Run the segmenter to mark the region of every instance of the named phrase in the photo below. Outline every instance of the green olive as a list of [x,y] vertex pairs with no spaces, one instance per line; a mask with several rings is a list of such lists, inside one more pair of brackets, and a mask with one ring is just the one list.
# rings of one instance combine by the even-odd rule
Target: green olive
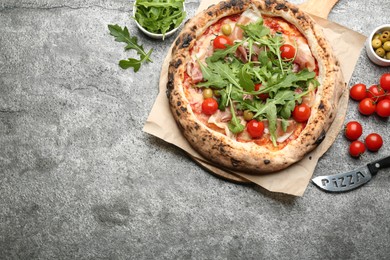
[[377,49],[375,50],[377,51],[375,51],[378,56],[380,57],[384,57],[385,53],[385,50],[381,47]]
[[213,90],[209,88],[205,88],[204,90],[203,88],[203,93],[202,93],[204,98],[207,99],[205,98],[209,98],[213,97]]
[[382,46],[384,50],[388,52],[389,50],[390,52],[390,41],[386,41],[383,45],[384,46]]
[[380,47],[381,47],[382,43],[383,42],[379,39],[373,39],[371,43],[373,48],[376,49]]
[[226,23],[227,24],[223,24],[221,28],[222,33],[227,36],[229,36],[231,34],[232,30],[232,29],[231,25]]
[[249,110],[245,110],[243,114],[245,120],[248,121],[252,120],[254,115],[253,112],[252,112]]
[[386,56],[386,59],[390,60],[390,51],[388,53],[387,51],[385,58]]
[[213,93],[215,97],[220,97],[221,95],[219,90],[214,90]]
[[381,34],[377,33],[379,34],[375,34],[373,37],[373,39],[379,39]]
[[382,33],[379,38],[382,42],[383,43],[390,40],[390,31],[386,31],[382,32]]

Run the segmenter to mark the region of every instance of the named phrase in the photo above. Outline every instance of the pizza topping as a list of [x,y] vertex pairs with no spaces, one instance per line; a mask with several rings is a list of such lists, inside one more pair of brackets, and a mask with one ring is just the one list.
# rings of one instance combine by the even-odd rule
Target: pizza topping
[[263,135],[264,131],[264,123],[260,121],[255,120],[257,119],[253,119],[247,123],[247,130],[249,134],[252,138],[259,138]]
[[233,44],[232,40],[228,37],[224,35],[220,35],[216,37],[213,42],[214,49],[226,49],[227,45],[228,46],[234,45]]
[[247,25],[251,23],[254,23],[260,20],[261,19],[261,14],[251,9],[249,9],[242,13],[242,14],[239,19],[238,19],[236,24],[231,35],[231,39],[234,40],[239,40],[243,39],[244,35],[243,29],[240,27],[243,25]]
[[[310,116],[310,105],[315,98],[315,89],[319,85],[312,67],[315,61],[308,46],[302,51],[308,54],[312,59],[304,57],[299,60],[300,46],[305,43],[296,35],[300,32],[290,32],[286,35],[276,32],[264,25],[262,17],[253,10],[248,10],[243,13],[237,21],[229,38],[235,39],[235,43],[227,41],[221,44],[222,40],[228,38],[225,34],[215,36],[209,33],[216,30],[212,28],[200,38],[200,42],[196,44],[192,52],[196,62],[189,75],[199,75],[195,79],[193,87],[198,88],[218,90],[218,96],[207,96],[207,108],[201,110],[211,116],[208,122],[225,130],[227,136],[238,135],[244,140],[248,138],[256,139],[265,137],[272,142],[274,146],[285,141],[293,136],[299,122],[306,122]],[[299,119],[292,114],[297,106],[308,107],[309,109],[299,112]],[[214,46],[214,51],[207,54],[199,49],[210,45]],[[229,111],[229,116],[221,121],[220,112]],[[225,17],[224,24],[228,23],[231,27],[230,20]],[[287,33],[287,30],[283,24],[283,31]],[[262,128],[262,131],[253,131],[258,128]],[[291,43],[293,35],[295,40]],[[215,27],[221,28],[221,24]],[[213,40],[207,40],[214,36]]]
[[309,118],[311,113],[311,109],[307,104],[303,103],[296,106],[295,107],[292,113],[292,115],[295,121],[300,122],[302,123],[307,121]]
[[316,65],[315,60],[308,45],[307,44],[306,39],[298,38],[297,41],[297,48],[298,50],[296,55],[295,62],[299,65],[301,69],[306,68],[310,71],[314,71],[316,69]]
[[226,23],[222,25],[221,30],[224,35],[229,36],[232,32],[232,26],[228,23]]
[[[277,119],[277,128],[276,132],[277,140],[275,140],[279,143],[283,143],[284,142],[293,135],[298,126],[297,122],[293,120],[289,120],[286,122],[279,119]],[[284,128],[283,124],[285,124],[288,126]]]
[[213,124],[218,127],[218,128],[223,130],[222,132],[231,138],[234,138],[234,134],[229,130],[228,125],[232,117],[232,113],[231,115],[230,111],[226,110],[224,111],[218,110],[212,115],[211,115],[207,122],[209,125],[212,124]]
[[192,78],[192,82],[196,84],[197,83],[203,80],[203,77],[202,72],[198,63],[194,62],[189,62],[187,65],[187,74]]
[[281,58],[286,60],[290,60],[295,58],[296,52],[295,47],[289,44],[283,44],[280,48],[281,54]]
[[218,105],[217,101],[213,98],[206,98],[202,103],[202,112],[207,115],[211,115],[215,113],[218,109]]

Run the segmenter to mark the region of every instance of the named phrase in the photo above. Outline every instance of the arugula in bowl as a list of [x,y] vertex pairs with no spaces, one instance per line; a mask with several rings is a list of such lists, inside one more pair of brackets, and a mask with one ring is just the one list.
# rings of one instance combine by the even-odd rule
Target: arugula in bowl
[[161,35],[164,37],[168,33],[178,28],[185,18],[186,14],[184,4],[184,0],[136,0],[134,4],[134,18],[139,26],[146,30],[145,34],[152,33],[150,36]]

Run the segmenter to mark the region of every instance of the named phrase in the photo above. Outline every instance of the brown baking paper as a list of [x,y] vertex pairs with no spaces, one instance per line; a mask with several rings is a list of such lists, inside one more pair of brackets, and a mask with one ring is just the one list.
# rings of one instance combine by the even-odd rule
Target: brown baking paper
[[[283,193],[298,196],[302,196],[308,185],[316,166],[318,160],[328,149],[334,141],[342,127],[347,109],[348,99],[348,91],[345,92],[341,98],[337,115],[324,140],[317,148],[306,156],[300,161],[296,163],[284,170],[270,174],[254,175],[223,169],[213,164],[203,157],[192,148],[180,131],[171,113],[166,93],[167,74],[169,61],[171,57],[172,45],[162,65],[159,86],[159,93],[143,129],[146,132],[162,139],[169,143],[173,144],[182,149],[201,166],[205,168],[211,173],[231,181],[242,183],[254,183],[270,191]],[[349,82],[365,41],[366,37],[360,34],[342,26],[319,17],[311,15],[323,29],[324,33],[331,44],[337,57],[340,61],[345,81]],[[198,12],[220,1],[218,0],[203,0],[198,8]]]

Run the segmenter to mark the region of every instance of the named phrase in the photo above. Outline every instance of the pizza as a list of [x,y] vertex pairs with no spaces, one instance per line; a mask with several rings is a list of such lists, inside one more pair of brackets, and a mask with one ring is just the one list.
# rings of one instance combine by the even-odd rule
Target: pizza
[[275,172],[284,169],[300,160],[321,143],[336,115],[339,100],[346,87],[339,64],[321,30],[311,17],[292,4],[281,0],[226,0],[212,6],[187,21],[173,46],[168,71],[167,94],[172,114],[184,136],[195,150],[211,162],[222,168],[256,174]]

